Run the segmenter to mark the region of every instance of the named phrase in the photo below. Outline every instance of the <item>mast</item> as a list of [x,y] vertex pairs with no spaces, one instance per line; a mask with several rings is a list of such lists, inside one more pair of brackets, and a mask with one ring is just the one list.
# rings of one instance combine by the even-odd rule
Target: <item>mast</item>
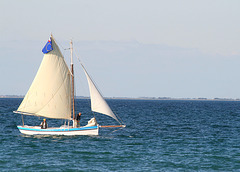
[[72,111],[73,121],[75,118],[75,106],[74,103],[75,105],[74,94],[74,76],[73,61],[73,45],[72,40],[70,40],[70,44],[71,58],[71,66],[72,80]]

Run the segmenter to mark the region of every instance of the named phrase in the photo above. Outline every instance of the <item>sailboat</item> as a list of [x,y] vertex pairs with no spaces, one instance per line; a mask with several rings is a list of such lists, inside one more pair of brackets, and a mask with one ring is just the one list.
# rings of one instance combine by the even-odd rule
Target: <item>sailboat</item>
[[[43,59],[36,75],[26,95],[18,108],[14,113],[22,114],[22,125],[18,125],[17,127],[22,134],[33,135],[99,135],[99,128],[104,127],[118,127],[123,128],[127,126],[122,123],[120,118],[115,115],[103,97],[85,68],[81,62],[81,67],[82,67],[87,79],[90,93],[91,103],[91,108],[92,112],[100,113],[111,117],[117,121],[120,125],[112,125],[102,126],[97,123],[95,116],[89,120],[87,125],[83,126],[77,126],[76,123],[75,108],[74,77],[73,50],[72,41],[70,41],[71,62],[70,69],[65,61],[64,57],[59,48],[53,36],[51,35],[47,43],[44,47],[42,51],[44,54]],[[65,124],[58,127],[48,127],[44,129],[39,126],[24,125],[24,115],[38,116],[40,117],[58,119],[65,119]]]

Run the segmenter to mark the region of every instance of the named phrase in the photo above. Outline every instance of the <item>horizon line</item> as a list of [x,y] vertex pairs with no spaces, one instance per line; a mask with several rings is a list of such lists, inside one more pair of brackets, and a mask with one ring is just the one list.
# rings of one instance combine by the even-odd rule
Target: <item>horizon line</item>
[[[193,98],[187,98],[181,97],[183,98],[169,97],[155,97],[149,96],[131,97],[123,97],[113,96],[111,97],[103,97],[106,99],[120,99],[137,100],[203,100],[213,100],[217,101],[217,100],[234,101],[240,101],[240,98],[220,98],[222,97],[208,98],[201,97]],[[0,98],[23,98],[26,96],[22,95],[0,95]],[[90,99],[90,97],[88,96],[75,96],[76,99]]]

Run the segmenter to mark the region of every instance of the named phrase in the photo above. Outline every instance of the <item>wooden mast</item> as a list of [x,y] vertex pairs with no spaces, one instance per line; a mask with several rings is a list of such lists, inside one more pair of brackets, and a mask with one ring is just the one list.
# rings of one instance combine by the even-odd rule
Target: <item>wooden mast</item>
[[73,61],[73,44],[71,39],[70,44],[71,58],[71,66],[72,80],[72,109],[73,121],[75,118],[75,104],[74,106],[75,103],[74,96],[75,98],[74,93],[74,76]]

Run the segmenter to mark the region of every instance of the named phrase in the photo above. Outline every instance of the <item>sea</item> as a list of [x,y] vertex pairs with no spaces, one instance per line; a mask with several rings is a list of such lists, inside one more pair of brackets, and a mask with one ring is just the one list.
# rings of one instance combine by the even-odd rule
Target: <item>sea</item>
[[[0,171],[105,171],[165,171],[240,171],[240,101],[219,101],[177,100],[119,100],[113,99],[107,101],[113,110],[122,120],[126,124],[126,128],[118,129],[100,128],[99,136],[29,136],[21,134],[17,129],[17,125],[22,125],[22,115],[12,113],[17,109],[22,100],[19,98],[2,98],[0,101]],[[90,101],[87,99],[76,99],[76,106],[77,112],[82,112],[81,125],[85,125],[89,119],[93,116],[90,109]],[[99,114],[94,114],[99,124],[103,125],[112,124],[116,124],[113,118]],[[24,123],[30,125],[39,125],[43,118],[28,116],[24,116]],[[47,119],[49,126],[59,125],[65,121],[52,119]]]

